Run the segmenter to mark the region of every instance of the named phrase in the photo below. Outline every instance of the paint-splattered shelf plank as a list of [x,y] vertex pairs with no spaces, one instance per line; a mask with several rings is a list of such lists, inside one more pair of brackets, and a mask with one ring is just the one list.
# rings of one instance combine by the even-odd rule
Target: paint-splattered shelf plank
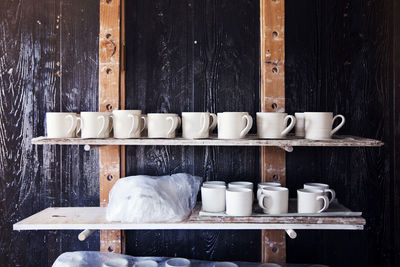
[[130,230],[128,229],[143,230],[180,229],[293,229],[303,229],[362,230],[366,222],[361,216],[293,216],[255,217],[199,216],[200,205],[197,205],[192,214],[185,222],[165,223],[132,223],[110,222],[106,220],[106,207],[76,207],[48,208],[25,219],[13,225],[13,230],[80,230],[84,229],[103,230],[113,230],[117,229]]
[[308,146],[345,147],[378,147],[383,145],[383,142],[376,140],[367,138],[352,136],[336,136],[332,139],[328,140],[313,140],[303,139],[291,136],[286,139],[258,139],[255,135],[251,135],[244,139],[227,140],[214,137],[207,139],[186,139],[182,138],[164,139],[141,138],[137,139],[117,139],[113,138],[103,139],[62,138],[53,138],[41,137],[33,138],[31,142],[32,144],[41,145],[89,145],[93,146],[116,145],[124,145],[149,146],[156,145],[179,146],[274,146],[279,147],[302,146]]

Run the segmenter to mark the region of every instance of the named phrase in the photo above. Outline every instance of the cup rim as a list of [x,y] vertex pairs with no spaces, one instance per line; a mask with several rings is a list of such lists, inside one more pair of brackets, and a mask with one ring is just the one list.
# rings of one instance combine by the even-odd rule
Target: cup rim
[[313,182],[309,183],[304,183],[304,186],[307,186],[305,185],[315,187],[317,186],[329,188],[329,185],[324,183],[316,183]]
[[48,114],[53,114],[68,115],[72,115],[73,114],[78,115],[78,113],[72,112],[46,112],[46,116]]
[[310,189],[312,188],[308,189],[309,188],[305,189],[304,188],[302,189],[298,189],[297,192],[312,194],[317,193],[324,193],[324,191],[320,189],[313,189],[315,188]]
[[333,114],[333,112],[304,112],[304,114]]
[[288,191],[288,188],[284,187],[266,187],[261,189],[263,193],[265,189],[265,191],[270,191],[279,192]]
[[222,184],[226,185],[226,182],[221,180],[217,180],[213,181],[205,181],[204,180],[203,185],[207,183],[210,184]]
[[244,192],[248,193],[246,192],[251,192],[251,193],[253,192],[252,189],[240,187],[238,188],[227,188],[226,191],[229,192],[233,192],[238,193],[238,192],[242,193]]
[[155,116],[163,115],[174,116],[178,116],[178,114],[174,113],[148,113],[147,116],[152,116],[157,115]]
[[94,112],[90,111],[81,111],[80,114],[96,114],[94,113],[99,114],[107,114],[111,115],[111,112],[105,111],[107,112],[92,111]]
[[275,114],[284,114],[288,115],[288,113],[286,112],[256,112],[256,115],[260,114],[261,115],[266,114],[264,115]]
[[226,186],[221,184],[208,184],[204,185],[204,184],[200,187],[202,188],[206,188],[221,189],[226,189]]
[[[258,183],[258,186],[259,188],[264,187],[282,187],[282,184],[278,182],[261,182],[263,183]],[[276,185],[271,185],[271,184],[275,184]]]
[[[138,112],[138,111],[142,112],[142,110],[128,110],[124,109],[118,110],[117,109],[112,111],[113,113],[116,112],[116,113],[121,112]],[[139,115],[138,113],[137,115]]]
[[252,182],[242,181],[235,181],[233,182],[229,182],[228,185],[253,185],[253,184]]
[[209,113],[211,112],[203,111],[204,112],[199,111],[197,112],[180,112],[183,114],[198,114]]

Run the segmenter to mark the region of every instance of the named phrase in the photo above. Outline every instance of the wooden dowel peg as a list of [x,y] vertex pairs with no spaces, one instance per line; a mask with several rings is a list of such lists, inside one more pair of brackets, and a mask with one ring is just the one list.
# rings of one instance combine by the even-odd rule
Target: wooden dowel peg
[[287,229],[285,230],[287,234],[291,239],[295,239],[297,237],[297,233],[292,229]]
[[281,146],[279,147],[287,152],[293,152],[294,148],[293,150],[293,146]]
[[86,144],[85,146],[84,144],[84,149],[85,151],[89,151],[97,148],[101,146],[99,145],[90,145]]
[[95,232],[95,230],[91,230],[87,229],[83,231],[78,235],[78,239],[81,241],[85,241],[89,236]]

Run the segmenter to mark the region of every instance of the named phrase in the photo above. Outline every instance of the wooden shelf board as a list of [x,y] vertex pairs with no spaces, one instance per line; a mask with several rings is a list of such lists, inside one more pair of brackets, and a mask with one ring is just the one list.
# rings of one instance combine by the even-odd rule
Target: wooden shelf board
[[126,230],[130,229],[135,230],[139,230],[143,229],[150,230],[173,229],[236,229],[240,230],[259,229],[315,229],[356,230],[362,230],[365,224],[365,219],[359,216],[329,217],[311,217],[307,216],[297,217],[292,216],[284,217],[223,217],[199,216],[199,206],[197,206],[188,220],[183,222],[171,223],[132,223],[110,222],[105,219],[106,211],[106,207],[76,207],[48,208],[25,219],[13,225],[13,230],[81,230],[85,229],[100,230],[113,230],[117,229]]
[[295,146],[309,146],[344,147],[378,147],[383,145],[383,142],[377,140],[353,136],[336,136],[332,139],[328,140],[313,140],[303,139],[292,136],[290,136],[286,139],[258,139],[255,135],[251,135],[244,139],[231,140],[219,139],[214,136],[214,137],[207,139],[186,139],[182,138],[166,139],[138,138],[140,139],[117,139],[113,138],[101,139],[65,138],[53,138],[41,137],[33,138],[31,142],[32,144],[43,145],[90,145],[94,146],[113,145],[141,145],[145,146],[152,145],[190,146],[276,146],[280,147]]

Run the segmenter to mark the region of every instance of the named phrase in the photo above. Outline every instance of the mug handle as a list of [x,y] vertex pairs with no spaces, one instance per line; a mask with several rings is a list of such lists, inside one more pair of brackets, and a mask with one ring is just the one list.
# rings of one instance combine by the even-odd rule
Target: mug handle
[[342,120],[340,124],[335,128],[331,131],[331,135],[332,135],[338,131],[345,123],[345,118],[344,116],[339,114],[340,115],[337,115],[333,118],[332,123],[333,126],[334,122],[337,118],[341,118]]
[[130,114],[129,113],[128,117],[131,118],[132,125],[128,135],[131,136],[132,133],[137,131],[139,127],[139,120],[137,116]]
[[264,203],[264,199],[267,198],[269,198],[271,201],[271,197],[270,196],[261,194],[259,200],[258,198],[258,203],[261,208],[263,209],[267,209],[267,207],[265,207]]
[[324,196],[317,196],[316,200],[318,200],[323,199],[324,203],[323,208],[320,210],[316,212],[319,213],[320,213],[326,210],[329,206],[329,200],[327,196],[323,195]]
[[178,127],[179,123],[179,119],[178,117],[174,117],[170,116],[165,119],[172,121],[171,122],[171,127],[167,134],[167,136],[170,136]]
[[77,123],[79,120],[80,123],[78,127],[77,125],[76,134],[78,134],[80,132],[83,127],[83,120],[79,117],[77,117]]
[[99,120],[101,119],[102,121],[102,125],[100,131],[98,132],[97,137],[99,137],[105,133],[107,129],[105,127],[105,116],[103,115],[99,116],[96,118]]
[[68,136],[70,134],[76,129],[77,125],[77,118],[76,116],[68,115],[67,114],[66,118],[71,120],[71,125],[67,132]]
[[206,114],[202,113],[204,114],[201,114],[201,118],[203,122],[202,125],[202,129],[201,127],[200,134],[206,133],[205,132],[209,129],[209,125],[206,124]]
[[140,128],[140,132],[143,132],[144,128],[145,129],[147,122],[146,117],[142,116],[141,117],[142,122],[143,120],[143,125],[141,129]]
[[244,115],[243,114],[242,119],[245,119],[247,122],[245,128],[241,131],[240,136],[240,138],[243,138],[250,130],[252,126],[253,122],[253,120],[251,116],[249,115]]
[[216,128],[217,124],[217,115],[213,113],[210,113],[210,117],[212,118],[212,122],[209,128],[210,133],[211,132]]
[[292,130],[296,123],[296,118],[292,115],[287,115],[284,120],[284,124],[287,125],[288,120],[290,119],[291,121],[289,125],[289,126],[286,127],[281,133],[282,136],[285,136],[286,135]]
[[332,189],[326,189],[323,191],[326,191],[330,193],[331,194],[331,198],[329,202],[329,204],[331,204],[335,198],[336,196],[336,194],[334,190]]

